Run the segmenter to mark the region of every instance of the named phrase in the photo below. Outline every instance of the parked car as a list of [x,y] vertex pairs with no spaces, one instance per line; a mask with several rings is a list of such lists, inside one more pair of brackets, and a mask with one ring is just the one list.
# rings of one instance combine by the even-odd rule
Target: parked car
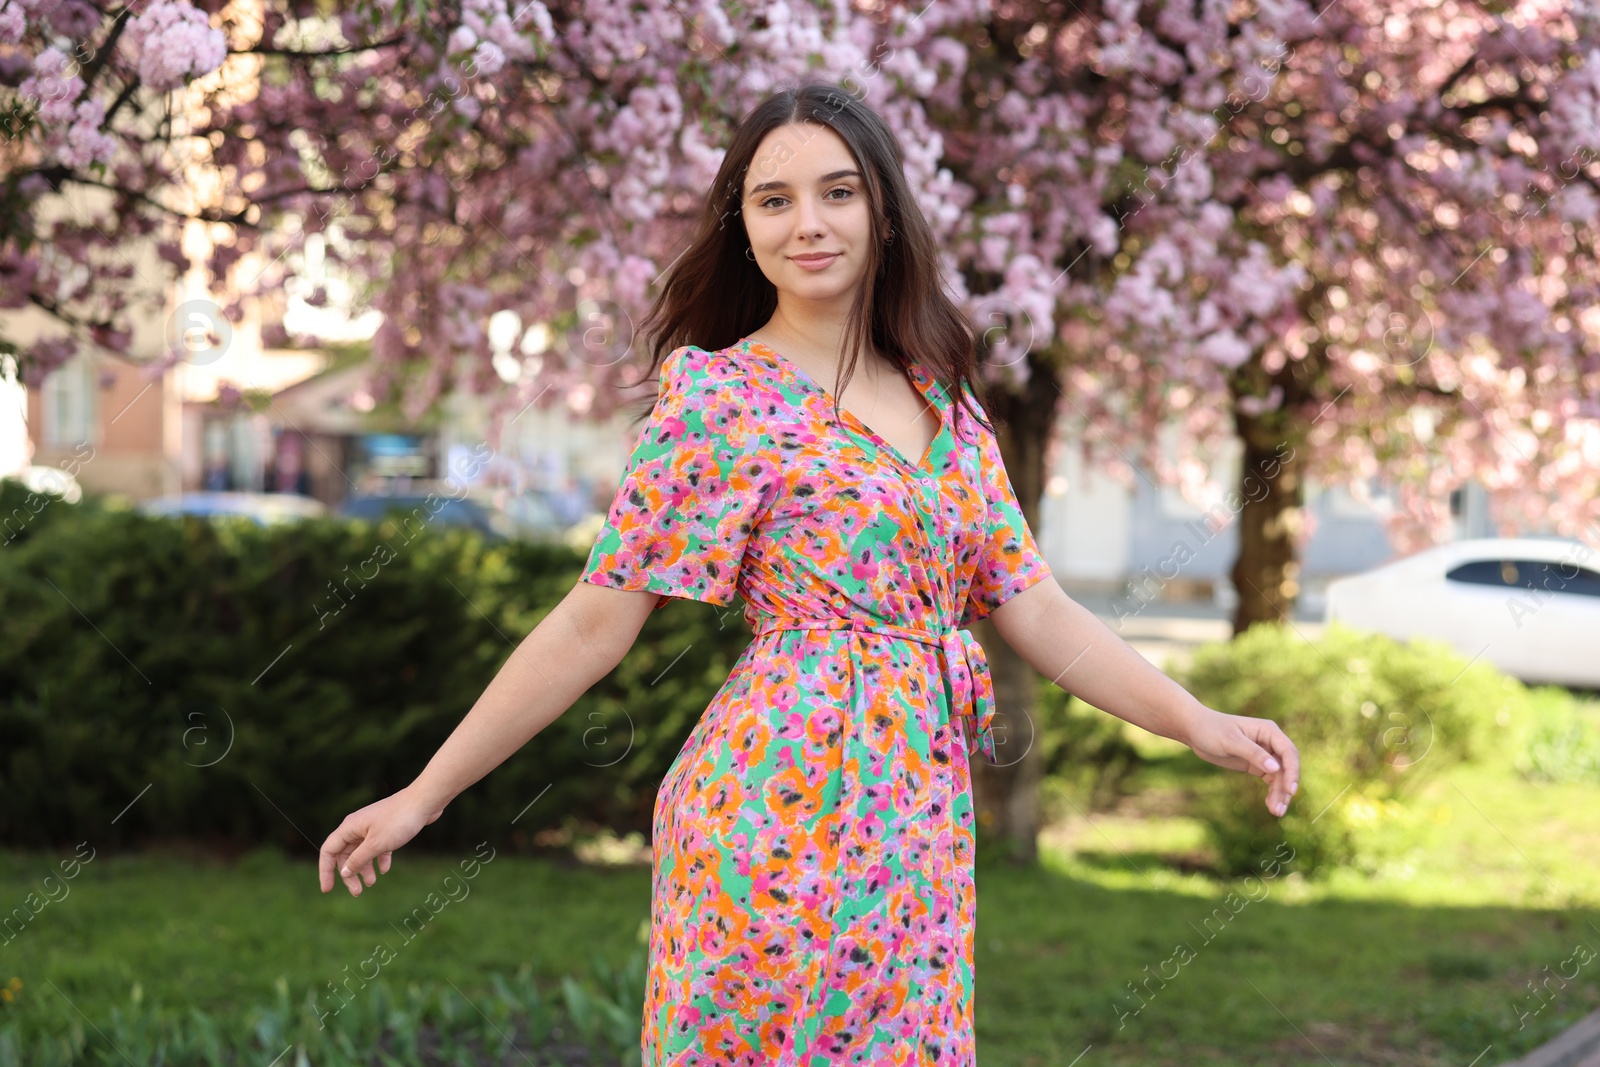
[[1431,637],[1445,640],[1468,658],[1477,657],[1526,682],[1600,688],[1600,553],[1579,541],[1551,538],[1464,539],[1430,548],[1362,574],[1336,579],[1327,586],[1326,618],[1398,638]]
[[454,497],[442,492],[437,494],[418,493],[351,496],[339,506],[338,513],[343,517],[378,522],[391,513],[398,513],[397,518],[403,521],[409,519],[416,528],[425,529],[436,524],[469,527],[492,539],[510,537],[514,532],[514,525],[509,519],[470,496]]
[[328,512],[326,506],[313,498],[296,494],[235,491],[200,491],[149,499],[140,503],[139,510],[149,515],[175,515],[184,514],[208,516],[226,515],[247,517],[261,525],[275,524],[325,516]]

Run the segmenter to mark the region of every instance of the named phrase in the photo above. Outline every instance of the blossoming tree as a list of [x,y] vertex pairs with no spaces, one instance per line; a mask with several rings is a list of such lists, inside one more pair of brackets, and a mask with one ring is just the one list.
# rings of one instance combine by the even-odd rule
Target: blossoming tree
[[[1596,265],[1600,135],[1600,6],[1590,0],[1492,5],[1369,0],[1043,4],[770,2],[735,7],[701,0],[470,0],[438,5],[304,3],[159,1],[101,8],[81,0],[0,0],[0,115],[8,129],[0,241],[3,306],[44,308],[64,329],[16,353],[34,382],[86,342],[123,350],[130,277],[117,245],[198,217],[227,229],[207,266],[221,291],[247,251],[269,264],[253,288],[280,290],[311,247],[365,286],[361,300],[383,314],[372,348],[380,386],[419,414],[455,383],[496,387],[486,318],[502,309],[558,328],[532,374],[501,395],[508,408],[593,387],[596,415],[611,411],[639,319],[712,178],[729,126],[774,84],[825,76],[882,110],[906,146],[908,173],[942,242],[950,287],[979,327],[1014,484],[1031,505],[1067,424],[1091,459],[1196,491],[1205,477],[1196,452],[1237,438],[1244,460],[1229,508],[1240,521],[1235,628],[1281,618],[1296,594],[1306,476],[1360,485],[1377,476],[1398,488],[1394,535],[1403,548],[1441,535],[1448,492],[1472,478],[1486,485],[1502,517],[1546,517],[1565,533],[1591,529],[1600,513],[1600,322]],[[1032,850],[1034,757],[990,775],[985,808],[1024,853]],[[115,206],[101,217],[43,220],[41,199],[77,185],[112,191]],[[206,196],[181,186],[181,167],[198,160],[226,177]],[[1018,662],[997,649],[997,684],[1028,706]],[[1163,426],[1176,432],[1176,464],[1153,447]]]

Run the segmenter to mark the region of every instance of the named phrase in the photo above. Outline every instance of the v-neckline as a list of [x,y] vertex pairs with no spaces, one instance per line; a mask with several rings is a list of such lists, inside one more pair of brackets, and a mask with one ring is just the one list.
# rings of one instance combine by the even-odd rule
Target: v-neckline
[[944,405],[930,395],[926,387],[927,377],[916,362],[911,365],[911,374],[918,391],[934,410],[939,419],[939,427],[916,463],[912,463],[898,449],[851,412],[835,401],[830,391],[817,382],[810,374],[766,343],[746,336],[742,344],[759,348],[772,357],[777,364],[788,373],[820,394],[829,404],[902,465],[916,471],[925,471],[934,451],[948,427]]

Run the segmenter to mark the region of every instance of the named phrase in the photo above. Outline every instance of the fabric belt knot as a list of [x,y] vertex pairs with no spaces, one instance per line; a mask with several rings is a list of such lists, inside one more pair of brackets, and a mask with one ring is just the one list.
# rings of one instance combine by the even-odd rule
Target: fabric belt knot
[[801,618],[768,614],[761,617],[754,629],[756,635],[785,630],[846,630],[902,638],[939,648],[943,654],[946,667],[945,677],[951,688],[952,716],[965,720],[965,731],[969,753],[975,747],[983,752],[992,764],[997,762],[994,732],[995,707],[993,685],[984,649],[967,629],[955,629],[942,633],[890,623],[883,623],[855,618]]

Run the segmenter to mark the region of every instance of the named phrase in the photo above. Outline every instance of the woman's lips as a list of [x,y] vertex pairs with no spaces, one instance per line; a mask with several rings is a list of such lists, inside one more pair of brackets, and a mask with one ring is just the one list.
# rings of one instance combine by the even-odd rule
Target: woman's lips
[[794,262],[803,269],[813,272],[823,270],[840,257],[837,253],[822,257],[807,259],[795,258]]

